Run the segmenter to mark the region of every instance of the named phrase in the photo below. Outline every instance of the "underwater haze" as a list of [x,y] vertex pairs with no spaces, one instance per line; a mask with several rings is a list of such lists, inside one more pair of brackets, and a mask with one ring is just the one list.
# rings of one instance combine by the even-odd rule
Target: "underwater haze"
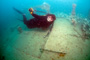
[[[90,60],[90,0],[0,0],[0,60]],[[25,15],[28,20],[34,18],[30,13],[29,10],[31,8],[33,8],[35,14],[42,16],[49,14],[54,14],[56,17],[56,21],[55,19],[53,27],[52,29],[50,33],[50,34],[47,35],[51,26],[51,24],[48,29],[38,28],[29,28],[24,24],[23,19],[22,13],[25,14]],[[17,12],[17,10],[18,10],[20,11]],[[23,12],[20,14],[18,13]],[[16,12],[15,10],[16,9]]]
[[15,22],[14,18],[13,20],[15,14],[12,8],[15,7],[18,9],[19,9],[25,13],[27,13],[29,15],[28,9],[31,7],[33,7],[43,4],[45,2],[49,4],[50,4],[50,10],[52,13],[55,12],[63,12],[67,14],[71,13],[72,7],[71,5],[74,3],[78,4],[77,5],[76,13],[78,14],[82,14],[86,16],[88,15],[88,11],[90,8],[90,1],[89,0],[85,1],[87,0],[80,1],[82,0],[67,0],[69,1],[65,0],[53,0],[55,1],[49,0],[18,0],[20,1],[16,0],[1,0],[0,3],[0,8],[1,6],[0,11],[0,19],[1,21],[0,22],[3,22],[8,25],[12,25],[10,24]]

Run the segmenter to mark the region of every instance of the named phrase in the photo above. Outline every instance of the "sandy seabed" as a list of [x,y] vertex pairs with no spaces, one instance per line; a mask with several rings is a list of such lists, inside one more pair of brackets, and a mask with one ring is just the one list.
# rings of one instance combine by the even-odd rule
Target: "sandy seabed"
[[3,55],[3,58],[6,60],[90,60],[90,40],[83,40],[80,35],[82,35],[82,33],[79,26],[77,25],[76,27],[72,25],[70,21],[64,18],[57,18],[57,19],[54,24],[54,26],[52,30],[52,31],[48,37],[44,38],[45,35],[47,34],[48,30],[47,31],[43,31],[40,29],[36,29],[38,28],[27,30],[23,30],[22,34],[21,32],[20,34],[16,29],[14,32],[10,32],[9,35],[7,33],[7,38],[6,36],[2,42],[3,43],[0,47],[1,47],[2,54],[1,59]]

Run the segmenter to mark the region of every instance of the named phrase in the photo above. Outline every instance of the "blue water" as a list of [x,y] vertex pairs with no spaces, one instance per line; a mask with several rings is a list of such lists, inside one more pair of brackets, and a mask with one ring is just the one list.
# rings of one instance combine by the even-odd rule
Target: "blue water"
[[32,8],[36,6],[41,5],[45,2],[49,4],[50,6],[50,11],[51,13],[60,12],[61,13],[62,12],[67,14],[71,13],[72,9],[72,5],[74,2],[77,6],[76,7],[76,14],[81,14],[85,16],[88,16],[88,12],[90,9],[90,0],[52,0],[54,1],[50,0],[0,0],[0,28],[1,26],[0,31],[1,29],[0,33],[0,35],[2,31],[3,33],[3,29],[7,29],[8,27],[9,26],[14,25],[18,23],[16,19],[17,18],[23,19],[21,18],[23,17],[16,17],[20,15],[18,14],[11,8],[15,7],[20,10],[24,13],[25,13],[28,19],[30,18],[30,15],[28,9],[32,7]]
[[14,21],[15,20],[11,17],[16,14],[14,12],[12,8],[12,7],[16,7],[18,9],[22,10],[23,8],[24,12],[23,10],[24,13],[28,12],[29,14],[28,10],[30,7],[40,5],[44,2],[48,3],[49,4],[51,8],[50,7],[51,12],[58,12],[56,11],[67,13],[67,14],[71,12],[72,8],[72,4],[75,3],[77,5],[76,10],[77,14],[80,14],[87,15],[88,11],[90,8],[90,0],[67,0],[69,1],[65,0],[52,0],[54,1],[50,0],[0,0],[0,22],[5,22],[3,23],[8,24]]
[[[18,9],[24,13],[25,13],[28,19],[32,17],[31,16],[28,10],[28,9],[32,7],[33,9],[33,7],[41,5],[45,2],[49,4],[50,6],[50,13],[58,13],[56,12],[61,13],[62,12],[66,14],[70,14],[72,11],[72,4],[76,4],[76,15],[81,14],[85,17],[89,16],[88,15],[88,13],[90,9],[90,0],[0,0],[0,37],[1,35],[0,39],[1,41],[4,37],[3,38],[4,34],[8,34],[7,35],[9,34],[5,31],[8,30],[11,26],[15,26],[19,24],[24,24],[20,22],[16,19],[18,18],[22,20],[22,16],[14,11],[13,8],[14,7]],[[42,14],[40,12],[37,14]]]

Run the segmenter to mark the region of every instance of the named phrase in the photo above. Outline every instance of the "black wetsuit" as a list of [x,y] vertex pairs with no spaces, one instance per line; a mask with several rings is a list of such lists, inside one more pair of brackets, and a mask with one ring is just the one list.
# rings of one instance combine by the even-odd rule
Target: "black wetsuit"
[[50,14],[48,14],[45,16],[41,16],[34,14],[31,15],[35,18],[28,20],[26,19],[25,15],[23,15],[24,19],[24,24],[29,28],[47,28],[55,21],[49,22],[47,20],[47,16]]
[[[23,15],[23,21],[25,25],[29,28],[48,28],[51,25],[51,27],[49,31],[45,37],[47,37],[50,33],[53,27],[53,23],[56,19],[55,15],[52,14],[48,14],[46,16],[40,16],[33,13],[33,14],[31,14],[34,18],[30,19],[30,20],[27,20],[26,16],[21,11],[18,10],[19,9],[13,8],[16,11],[19,13]],[[52,16],[53,17],[53,21],[52,22],[48,22],[47,19],[48,16]],[[52,24],[52,25],[51,24]]]

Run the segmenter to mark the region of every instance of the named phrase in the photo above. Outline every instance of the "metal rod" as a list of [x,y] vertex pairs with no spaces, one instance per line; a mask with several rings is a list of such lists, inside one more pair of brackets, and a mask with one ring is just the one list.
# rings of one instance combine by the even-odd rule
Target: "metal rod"
[[34,11],[43,13],[47,13],[46,12],[35,10]]

